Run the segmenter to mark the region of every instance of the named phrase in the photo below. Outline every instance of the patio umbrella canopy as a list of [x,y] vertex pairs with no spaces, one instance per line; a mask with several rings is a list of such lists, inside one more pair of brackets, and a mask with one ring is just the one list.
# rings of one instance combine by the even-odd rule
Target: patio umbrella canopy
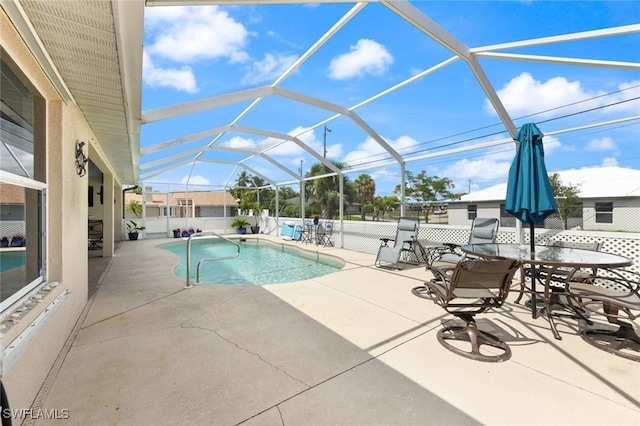
[[[544,161],[543,132],[533,123],[527,123],[522,126],[515,138],[518,142],[515,157],[509,171],[505,207],[505,212],[530,225],[530,249],[532,257],[535,250],[534,224],[543,223],[546,217],[556,212],[557,208],[553,192]],[[532,281],[532,295],[533,317],[536,318],[535,266],[531,265]]]

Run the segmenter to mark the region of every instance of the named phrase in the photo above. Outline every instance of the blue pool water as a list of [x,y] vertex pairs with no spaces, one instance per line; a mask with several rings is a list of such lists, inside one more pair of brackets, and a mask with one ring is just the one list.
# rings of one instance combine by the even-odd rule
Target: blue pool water
[[26,262],[26,252],[23,250],[19,251],[6,251],[0,252],[0,273],[2,273],[18,267],[24,266]]
[[[236,259],[209,261],[202,264],[200,281],[204,283],[212,283],[238,285],[257,285],[285,283],[310,279],[338,271],[344,266],[344,261],[324,255],[321,261],[316,260],[316,253],[307,252],[294,248],[277,245],[266,242],[258,242],[252,240],[247,242],[240,242],[240,255]],[[236,246],[225,241],[217,239],[194,239],[191,245],[191,264],[190,268],[191,282],[195,282],[197,263],[201,258],[234,256],[237,252]],[[180,258],[179,263],[173,272],[178,276],[186,279],[186,241],[165,244],[158,246],[174,253]]]

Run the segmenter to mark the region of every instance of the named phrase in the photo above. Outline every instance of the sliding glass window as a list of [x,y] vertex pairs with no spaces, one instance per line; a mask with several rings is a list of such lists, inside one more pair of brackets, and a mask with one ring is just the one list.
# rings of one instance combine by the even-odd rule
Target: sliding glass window
[[1,59],[0,99],[0,283],[0,312],[4,311],[25,296],[44,280],[46,268],[44,239],[46,218],[46,183],[44,169],[36,166],[45,162],[39,157],[45,155],[43,136],[35,137],[35,97],[27,87],[25,78],[17,69]]

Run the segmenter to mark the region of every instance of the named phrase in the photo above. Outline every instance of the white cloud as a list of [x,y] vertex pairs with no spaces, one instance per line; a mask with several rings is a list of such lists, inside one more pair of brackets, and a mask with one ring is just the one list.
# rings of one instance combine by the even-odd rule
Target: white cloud
[[200,6],[196,7],[173,7],[147,8],[145,12],[145,24],[153,36],[153,40],[146,49],[150,54],[180,62],[187,63],[193,62],[203,59],[214,59],[227,58],[232,62],[242,62],[248,59],[247,53],[243,50],[247,42],[249,33],[245,27],[216,6]]
[[181,184],[187,184],[187,182],[191,185],[210,185],[210,180],[200,175],[196,175],[189,178],[189,176],[184,176],[180,181]]
[[[570,104],[578,103],[558,110],[552,110],[539,116],[553,116],[602,107],[620,102],[619,105],[611,106],[601,109],[602,113],[624,112],[636,114],[640,107],[640,100],[627,101],[640,95],[640,81],[634,81],[622,83],[618,86],[619,93],[603,96],[607,92],[588,90],[582,87],[580,81],[569,81],[563,77],[555,77],[544,82],[534,79],[531,74],[524,72],[510,81],[501,89],[497,93],[508,112],[514,118],[544,111]],[[495,115],[493,108],[487,100],[484,106],[485,111]],[[583,100],[601,96],[595,99],[585,101]]]
[[[534,79],[531,74],[525,72],[509,81],[502,89],[497,91],[498,95],[508,112],[514,117],[522,116],[546,110],[582,100],[596,95],[596,93],[583,90],[579,81],[569,82],[565,77],[555,77],[543,82]],[[495,113],[489,102],[485,100],[485,110]],[[584,103],[579,108],[584,109]]]
[[591,151],[608,151],[616,149],[616,147],[611,137],[601,137],[603,138],[592,139],[587,143],[586,150]]
[[329,67],[329,77],[336,79],[346,79],[354,77],[361,77],[367,74],[377,76],[382,75],[393,62],[393,56],[386,50],[384,46],[372,40],[366,39],[362,39],[350,47],[350,52],[340,55],[332,60]]
[[196,93],[198,90],[196,84],[196,80],[191,68],[187,66],[183,66],[179,69],[164,69],[155,67],[147,53],[143,51],[143,77],[144,83],[151,87],[171,87],[180,91],[184,91],[188,93]]
[[[358,145],[356,149],[347,153],[343,161],[355,167],[366,162],[388,160],[390,155],[376,140],[368,136],[365,141]],[[388,144],[397,151],[401,151],[407,148],[412,147],[418,144],[416,140],[408,136],[402,136],[395,140],[385,139]]]
[[251,69],[245,76],[242,81],[243,84],[248,85],[254,85],[267,82],[271,83],[281,76],[285,71],[291,67],[298,57],[294,55],[281,55],[277,56],[272,54],[266,54],[264,60],[255,62],[252,64]]
[[617,167],[620,165],[619,164],[618,160],[614,157],[605,157],[604,159],[603,157],[602,164],[601,162],[602,167]]

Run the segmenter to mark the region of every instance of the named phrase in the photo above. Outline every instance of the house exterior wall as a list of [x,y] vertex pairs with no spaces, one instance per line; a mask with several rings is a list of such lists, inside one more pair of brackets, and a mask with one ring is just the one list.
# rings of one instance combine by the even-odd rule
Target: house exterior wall
[[[583,204],[583,214],[582,229],[596,231],[611,231],[640,232],[640,199],[636,197],[631,197],[624,199],[617,198],[613,199],[602,198],[596,199],[580,199]],[[484,201],[482,202],[462,202],[450,203],[448,215],[450,225],[470,225],[471,223],[467,216],[467,205],[473,205],[477,206],[477,217],[501,217],[501,212],[500,205],[504,203],[503,201]],[[596,204],[602,202],[613,202],[613,223],[596,223]],[[501,220],[501,226],[516,226],[513,224],[503,224]],[[574,228],[569,223],[569,229]]]
[[41,164],[36,164],[37,170],[46,170],[47,194],[46,254],[47,262],[45,280],[59,282],[58,286],[49,291],[42,301],[10,328],[3,330],[2,344],[6,347],[18,337],[45,309],[51,302],[67,290],[68,294],[53,313],[48,314],[47,320],[39,331],[33,333],[33,340],[29,343],[22,343],[24,350],[11,366],[3,365],[2,380],[13,408],[26,409],[30,407],[82,312],[86,304],[88,288],[87,277],[88,270],[87,231],[88,202],[87,198],[88,176],[78,177],[75,167],[75,145],[78,140],[89,140],[95,137],[76,105],[63,102],[5,13],[4,9],[0,9],[0,41],[3,51],[3,59],[15,64],[34,94],[36,123],[33,134],[45,141],[38,149],[47,150]]
[[473,220],[468,218],[468,205],[475,205],[477,209],[476,217],[491,218],[500,218],[500,205],[495,206],[495,203],[480,202],[478,203],[450,203],[448,209],[449,225],[466,225],[470,226]]
[[[225,210],[223,206],[200,206],[196,211],[196,217],[225,217]],[[231,207],[227,207],[227,211],[226,215],[231,217]]]
[[[583,200],[583,229],[588,230],[613,231],[640,232],[640,198],[633,198],[624,199],[595,199]],[[613,223],[596,223],[596,203],[609,202],[613,203]]]

